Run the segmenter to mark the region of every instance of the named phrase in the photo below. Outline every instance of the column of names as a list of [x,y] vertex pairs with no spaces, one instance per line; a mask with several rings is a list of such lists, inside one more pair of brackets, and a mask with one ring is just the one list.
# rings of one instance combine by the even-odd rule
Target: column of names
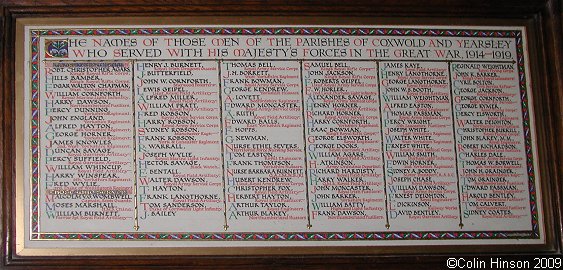
[[261,224],[257,229],[262,231],[301,230],[307,226],[305,169],[304,164],[304,146],[302,132],[303,127],[302,116],[299,62],[293,61],[223,61],[221,67],[224,154],[224,164],[226,188],[226,213],[229,230],[247,230],[247,224]]
[[453,84],[456,141],[458,152],[458,163],[460,178],[460,193],[463,217],[470,229],[502,229],[509,226],[514,229],[525,229],[529,225],[519,220],[530,220],[530,213],[528,183],[526,176],[526,156],[522,130],[517,123],[522,123],[522,115],[519,108],[520,94],[514,63],[452,63],[451,69]]
[[304,61],[303,66],[303,78],[304,94],[303,98],[307,149],[307,173],[310,186],[310,205],[313,228],[317,230],[367,230],[378,227],[383,228],[386,223],[381,141],[379,105],[377,86],[376,63],[369,61],[358,62],[346,61]]
[[[41,96],[41,124],[40,141],[42,148],[40,178],[45,193],[41,195],[40,201],[43,205],[41,214],[47,216],[41,224],[42,230],[55,232],[63,230],[87,232],[100,230],[99,228],[110,227],[115,231],[128,231],[134,215],[133,190],[133,181],[134,175],[132,157],[133,143],[131,139],[133,134],[131,108],[131,64],[127,61],[121,62],[71,62],[47,62],[43,82],[45,89]],[[66,227],[62,224],[73,224]]]
[[139,227],[150,231],[198,231],[221,230],[223,217],[222,167],[220,155],[209,155],[221,151],[218,69],[217,61],[138,61],[136,65],[135,78],[137,191]]
[[415,230],[422,227],[431,228],[430,230],[452,230],[459,229],[459,209],[452,123],[451,101],[449,83],[448,64],[443,62],[380,62],[380,69],[383,127],[383,135],[385,158],[385,167],[390,225],[397,230]]

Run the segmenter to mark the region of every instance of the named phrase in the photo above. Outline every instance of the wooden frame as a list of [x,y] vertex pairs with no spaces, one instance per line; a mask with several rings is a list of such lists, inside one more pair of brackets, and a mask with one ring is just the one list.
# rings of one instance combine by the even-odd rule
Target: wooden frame
[[[103,5],[90,4],[86,1],[78,1],[71,7],[55,1],[25,2],[4,2],[2,17],[4,33],[2,45],[2,114],[1,147],[3,151],[2,160],[2,238],[4,242],[2,251],[4,265],[16,267],[38,267],[103,265],[116,268],[124,266],[135,267],[164,265],[177,266],[221,267],[225,268],[257,266],[265,268],[272,266],[299,267],[306,265],[313,267],[340,267],[352,265],[359,267],[374,266],[421,267],[444,266],[447,257],[478,256],[482,258],[501,255],[505,258],[519,258],[524,252],[531,256],[543,254],[561,254],[562,241],[561,236],[561,160],[562,156],[561,97],[563,84],[561,46],[561,18],[560,1],[537,1],[529,3],[525,1],[500,2],[492,4],[485,1],[462,2],[446,6],[443,1],[432,1],[428,3],[407,2],[393,5],[380,1],[361,1],[345,4],[334,1],[321,1],[287,4],[282,1],[272,1],[268,3],[219,1],[209,3],[194,1],[157,5],[149,1],[137,1],[130,4],[115,0]],[[471,247],[460,248],[452,254],[441,248],[434,254],[427,254],[422,247],[414,248],[408,253],[397,254],[389,251],[376,255],[359,254],[353,255],[305,255],[300,253],[292,255],[232,256],[153,256],[149,253],[141,259],[134,256],[104,257],[25,257],[16,255],[14,218],[16,200],[15,191],[15,140],[18,135],[15,129],[15,58],[16,22],[18,18],[33,17],[62,17],[69,16],[84,17],[121,16],[125,14],[132,16],[241,16],[251,17],[263,15],[274,16],[306,16],[327,19],[345,16],[356,17],[358,22],[365,18],[382,17],[381,22],[395,22],[401,16],[401,23],[450,24],[452,19],[462,17],[457,23],[512,25],[516,23],[527,26],[531,33],[529,40],[532,70],[531,75],[535,91],[536,123],[541,178],[543,179],[545,221],[549,244],[523,250],[504,247],[501,253],[495,252],[494,248],[480,249],[476,254]]]

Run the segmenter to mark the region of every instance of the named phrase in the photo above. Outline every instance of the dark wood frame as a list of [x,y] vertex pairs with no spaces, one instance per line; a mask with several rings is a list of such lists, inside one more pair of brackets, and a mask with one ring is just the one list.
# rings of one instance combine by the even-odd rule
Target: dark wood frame
[[[0,72],[1,76],[0,155],[2,166],[0,170],[1,198],[1,243],[2,267],[39,269],[72,268],[99,266],[110,269],[137,268],[151,268],[159,266],[180,267],[245,269],[250,268],[298,268],[317,269],[340,268],[382,268],[386,269],[405,268],[430,269],[445,268],[446,259],[450,257],[478,257],[482,259],[501,256],[506,259],[519,259],[543,255],[562,255],[563,169],[563,46],[561,0],[480,0],[454,1],[438,0],[415,1],[358,0],[354,1],[330,0],[291,1],[281,0],[262,1],[248,0],[170,0],[166,1],[142,0],[110,0],[102,1],[80,0],[4,0],[0,2],[1,44]],[[526,25],[533,33],[529,39],[531,73],[534,95],[540,176],[543,182],[545,222],[549,243],[535,250],[526,252],[490,253],[461,251],[455,254],[440,253],[428,254],[422,249],[411,254],[291,255],[237,256],[158,256],[82,257],[25,257],[15,254],[15,145],[16,132],[15,127],[15,53],[16,19],[30,17],[170,16],[312,16],[335,17],[347,16],[393,18],[404,20],[421,20],[428,24],[448,24],[458,20],[473,21],[494,20],[506,24],[516,20]]]

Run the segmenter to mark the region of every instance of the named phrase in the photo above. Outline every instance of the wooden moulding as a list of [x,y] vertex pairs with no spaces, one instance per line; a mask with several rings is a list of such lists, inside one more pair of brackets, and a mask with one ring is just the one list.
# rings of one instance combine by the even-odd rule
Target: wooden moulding
[[[5,0],[0,5],[2,9],[0,20],[2,26],[0,47],[1,99],[0,158],[2,165],[0,172],[2,216],[2,265],[10,269],[28,269],[78,268],[96,266],[111,269],[136,268],[156,268],[160,266],[239,269],[256,268],[288,268],[331,269],[335,268],[430,269],[445,268],[446,258],[459,257],[486,259],[496,257],[513,260],[549,254],[561,256],[563,244],[562,234],[563,188],[563,39],[560,0],[528,1],[524,0],[502,1],[472,0],[455,2],[442,0],[414,1],[361,0],[348,2],[335,0],[285,1],[219,0],[215,1],[191,0],[184,1],[122,0],[93,1],[27,0]],[[414,25],[478,25],[523,26],[528,30],[530,76],[534,91],[535,123],[539,169],[542,189],[546,244],[520,247],[502,246],[449,246],[445,247],[413,246],[408,249],[382,248],[376,252],[334,252],[330,254],[310,254],[297,251],[290,255],[275,254],[249,255],[157,255],[145,252],[137,256],[126,255],[120,256],[21,256],[17,254],[15,217],[17,201],[16,190],[16,141],[19,135],[16,129],[16,96],[21,89],[16,88],[17,69],[16,52],[21,44],[16,43],[18,23],[23,19],[36,19],[49,18],[78,23],[85,16],[109,24],[113,21],[123,24],[133,24],[144,18],[164,24],[174,24],[186,17],[208,18],[215,24],[285,23],[288,17],[298,24],[312,24],[329,21],[333,25],[360,25],[364,23],[387,25],[407,24]]]

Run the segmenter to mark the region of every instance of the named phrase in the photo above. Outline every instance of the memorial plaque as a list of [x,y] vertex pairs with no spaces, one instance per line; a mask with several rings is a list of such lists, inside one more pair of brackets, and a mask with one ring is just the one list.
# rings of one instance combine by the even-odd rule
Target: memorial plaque
[[499,246],[522,252],[549,245],[554,233],[549,207],[553,194],[545,190],[540,138],[533,102],[536,94],[533,52],[529,27],[470,24],[453,26],[373,24],[294,24],[202,23],[198,22],[129,24],[122,23],[27,23],[19,26],[17,93],[17,160],[15,195],[16,254],[20,256],[129,255],[251,255],[382,254],[473,252],[474,246],[491,253]]
[[113,268],[314,269],[502,269],[561,269],[562,242],[561,119],[563,91],[561,1],[553,0],[391,2],[378,0],[338,1],[230,1],[75,0],[71,5],[55,0],[6,0],[1,3],[0,114],[2,249],[2,268]]
[[24,197],[22,217],[24,247],[33,248],[266,247],[301,247],[528,244],[546,243],[532,104],[526,32],[524,27],[474,26],[292,26],[278,25],[242,26],[166,25],[144,26],[107,25],[71,26],[30,26],[25,28],[24,119],[23,141],[24,157],[21,193]]

